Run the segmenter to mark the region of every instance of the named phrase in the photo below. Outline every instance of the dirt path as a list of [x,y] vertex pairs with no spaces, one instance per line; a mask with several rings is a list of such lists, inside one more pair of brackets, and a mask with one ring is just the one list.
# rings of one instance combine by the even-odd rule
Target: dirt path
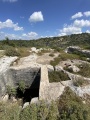
[[45,64],[43,65],[48,64],[49,64],[52,59],[53,61],[55,57],[58,57],[59,53],[53,53],[54,55],[54,57],[49,56],[50,53],[45,53],[41,56],[38,56],[36,60],[36,62],[40,64]]

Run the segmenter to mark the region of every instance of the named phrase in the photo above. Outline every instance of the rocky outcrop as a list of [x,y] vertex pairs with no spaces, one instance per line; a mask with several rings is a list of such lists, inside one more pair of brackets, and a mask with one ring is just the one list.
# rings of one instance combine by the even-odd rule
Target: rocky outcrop
[[1,97],[1,96],[5,94],[6,92],[6,86],[8,85],[12,85],[13,87],[14,83],[13,85],[12,75],[10,74],[9,73],[10,66],[12,63],[13,62],[18,58],[16,57],[8,57],[4,56],[3,58],[0,58],[0,99]]
[[[86,94],[90,95],[90,85],[88,84],[87,86],[81,87],[77,87],[73,85],[73,80],[80,78],[82,78],[82,76],[70,73],[63,69],[63,67],[59,65],[55,66],[55,68],[52,67],[54,66],[48,65],[43,65],[36,63],[36,56],[34,55],[33,55],[20,59],[18,65],[10,66],[17,58],[18,57],[4,57],[0,59],[0,67],[1,65],[0,74],[0,99],[3,99],[4,101],[8,99],[8,95],[4,95],[6,94],[6,86],[8,85],[12,87],[16,87],[19,82],[20,81],[24,81],[26,85],[28,85],[30,87],[35,79],[36,75],[37,75],[38,71],[40,71],[39,76],[40,76],[38,84],[39,84],[40,81],[40,85],[38,85],[39,89],[39,96],[36,96],[39,98],[33,98],[31,101],[31,103],[37,103],[39,99],[40,100],[45,100],[49,101],[58,99],[63,92],[65,87],[69,86],[76,94],[80,96],[84,96]],[[55,70],[58,71],[63,71],[65,73],[69,75],[70,80],[60,82],[56,83],[49,83],[48,72],[53,71]],[[83,77],[84,80],[86,80],[90,81],[90,78],[85,78]],[[74,69],[74,65],[73,68],[72,68],[74,72],[77,71],[77,68]],[[25,106],[29,105],[28,102]],[[38,81],[36,78],[36,82]],[[35,85],[33,88],[34,89]],[[37,85],[36,86],[37,88]]]
[[90,50],[84,50],[77,46],[71,46],[67,47],[68,48],[64,51],[67,53],[70,53],[77,52],[86,56],[86,57],[90,57]]
[[[28,85],[30,87],[34,80],[36,76],[38,71],[39,71],[40,67],[39,65],[35,63],[33,65],[31,61],[27,64],[23,64],[25,63],[28,63],[24,61],[22,62],[24,63],[16,66],[11,66],[11,64],[19,58],[15,57],[6,57],[6,56],[0,59],[0,68],[1,66],[0,73],[0,99],[2,99],[2,95],[3,97],[6,93],[7,86],[16,87],[19,82],[20,81],[24,81],[26,85]],[[29,57],[32,58],[32,57],[33,56]]]
[[35,67],[31,68],[33,67],[18,68],[19,67],[11,67],[9,70],[9,74],[12,75],[8,78],[10,79],[11,77],[15,86],[21,81],[24,81],[26,85],[30,87],[34,80],[39,70],[39,68]]
[[73,72],[79,72],[80,70],[77,66],[73,65],[71,66],[69,66],[68,69],[69,70]]

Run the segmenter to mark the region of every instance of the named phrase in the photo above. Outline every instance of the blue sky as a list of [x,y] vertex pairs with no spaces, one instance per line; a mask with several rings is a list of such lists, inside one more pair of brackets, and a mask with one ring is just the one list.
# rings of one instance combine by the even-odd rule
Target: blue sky
[[0,39],[5,39],[3,38],[8,37],[11,39],[28,39],[26,40],[32,39],[36,39],[42,37],[61,36],[63,35],[76,34],[84,32],[90,33],[90,0],[0,0]]

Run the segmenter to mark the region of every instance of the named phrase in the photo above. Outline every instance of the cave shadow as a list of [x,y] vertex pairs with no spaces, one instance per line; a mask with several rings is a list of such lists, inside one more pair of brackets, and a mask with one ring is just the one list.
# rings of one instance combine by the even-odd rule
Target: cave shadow
[[22,98],[23,102],[23,104],[26,102],[30,102],[32,98],[37,97],[39,97],[39,90],[40,82],[40,78],[41,70],[39,70],[36,75],[33,82],[30,87],[28,87],[26,88],[24,93],[21,93],[23,92],[18,89],[17,90],[17,94],[18,92],[17,96],[18,98]]

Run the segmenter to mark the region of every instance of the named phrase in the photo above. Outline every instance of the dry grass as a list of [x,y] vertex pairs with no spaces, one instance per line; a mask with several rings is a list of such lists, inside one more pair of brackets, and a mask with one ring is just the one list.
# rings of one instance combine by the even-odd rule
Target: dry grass
[[83,79],[83,78],[79,78],[75,80],[73,80],[73,85],[79,87],[80,86],[81,87],[85,86],[89,84],[89,81]]
[[62,71],[51,71],[53,72],[49,72],[48,76],[49,74],[49,80],[50,84],[52,82],[57,82],[69,80],[69,78],[67,74]]
[[80,70],[77,74],[79,74],[85,77],[90,77],[90,64],[84,63],[80,65],[77,66],[81,69]]
[[4,54],[4,51],[0,50],[0,58],[4,56],[5,52]]
[[18,48],[18,52],[20,53],[20,57],[25,57],[30,55],[30,51],[29,53],[30,49],[31,48],[22,47],[20,48]]

